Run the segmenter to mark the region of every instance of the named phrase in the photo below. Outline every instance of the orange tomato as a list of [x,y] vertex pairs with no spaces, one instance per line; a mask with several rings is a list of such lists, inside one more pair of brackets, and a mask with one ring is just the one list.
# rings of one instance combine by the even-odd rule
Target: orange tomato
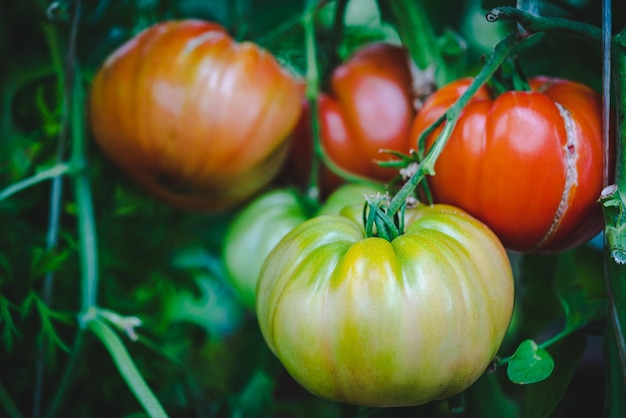
[[91,127],[95,138],[103,151],[141,188],[168,203],[182,209],[209,212],[222,211],[233,207],[260,191],[273,180],[282,167],[288,151],[288,136],[300,116],[300,97],[295,79],[282,68],[270,53],[249,42],[237,43],[218,24],[191,19],[159,23],[143,31],[116,50],[98,71],[93,81],[89,104]]

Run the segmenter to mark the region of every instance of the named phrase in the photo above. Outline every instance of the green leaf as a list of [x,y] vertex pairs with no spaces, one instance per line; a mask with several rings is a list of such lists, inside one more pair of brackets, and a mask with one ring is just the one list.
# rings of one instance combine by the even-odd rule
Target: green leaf
[[167,301],[166,318],[170,321],[185,321],[197,324],[206,330],[209,335],[219,335],[230,332],[238,327],[243,319],[244,309],[239,304],[233,295],[229,287],[219,282],[213,276],[199,272],[195,278],[200,294],[199,298],[187,290],[182,290]]
[[555,283],[557,295],[565,314],[565,332],[578,329],[604,317],[606,313],[607,300],[603,274],[603,265],[602,252],[596,249],[584,246],[562,254],[561,253],[555,274],[556,278]]
[[345,25],[341,44],[338,52],[340,57],[345,60],[358,48],[366,44],[376,42],[384,42],[396,44],[401,44],[401,39],[395,27],[387,23],[382,20],[380,11],[376,0],[352,0],[348,2],[344,18]]
[[257,371],[252,377],[240,395],[237,396],[233,401],[234,416],[239,416],[253,418],[259,418],[271,416],[274,405],[273,392],[275,384],[273,380],[265,373],[261,371]]
[[2,341],[4,344],[6,351],[11,351],[13,345],[13,341],[14,337],[19,337],[19,333],[15,325],[13,317],[10,308],[16,309],[14,305],[10,301],[4,297],[0,296],[0,324],[2,327]]
[[545,349],[541,348],[532,340],[525,340],[519,346],[515,353],[510,360],[507,369],[507,375],[512,382],[519,384],[526,384],[535,383],[544,380],[550,376],[554,368],[554,361],[551,355]]
[[38,338],[43,341],[47,341],[50,346],[57,347],[66,352],[70,351],[68,346],[64,342],[59,335],[54,324],[55,321],[67,324],[72,323],[72,318],[69,314],[55,311],[48,306],[35,291],[31,291],[22,303],[21,308],[22,317],[27,317],[33,307],[38,315],[41,324]]
[[549,350],[556,360],[553,372],[550,377],[536,384],[527,386],[522,403],[522,418],[541,418],[550,416],[564,395],[576,368],[586,349],[586,339],[582,334],[577,333],[561,340],[550,347]]
[[48,273],[56,271],[69,257],[72,252],[68,249],[61,251],[50,251],[46,249],[38,247],[33,250],[33,258],[31,264],[31,274],[32,278],[38,278]]

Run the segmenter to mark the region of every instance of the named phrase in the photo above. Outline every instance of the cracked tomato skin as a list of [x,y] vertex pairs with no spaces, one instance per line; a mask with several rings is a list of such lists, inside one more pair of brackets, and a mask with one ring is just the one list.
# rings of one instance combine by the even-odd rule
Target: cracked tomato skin
[[465,390],[483,373],[496,354],[509,325],[513,307],[514,286],[511,268],[506,252],[498,239],[485,225],[461,210],[447,205],[432,205],[406,210],[406,232],[391,242],[377,237],[367,238],[360,217],[329,215],[312,218],[292,230],[274,249],[266,259],[260,275],[257,297],[257,315],[261,331],[269,347],[296,381],[315,395],[334,401],[367,406],[391,406],[416,405],[451,396]]
[[[500,238],[508,249],[523,252],[558,252],[583,243],[601,231],[603,223],[599,199],[603,185],[603,151],[600,96],[588,87],[572,81],[543,77],[530,79],[531,91],[508,91],[494,98],[486,87],[481,88],[463,111],[460,119],[435,166],[435,175],[427,179],[434,201],[458,206],[487,224]],[[413,142],[458,99],[471,83],[471,79],[462,79],[445,86],[428,98],[412,125]],[[427,138],[425,147],[430,148],[441,127]]]
[[106,60],[95,76],[90,94],[89,109],[91,129],[99,146],[133,181],[146,191],[174,206],[192,211],[215,212],[232,208],[261,190],[272,181],[284,163],[288,149],[287,137],[300,115],[300,96],[296,81],[282,68],[270,53],[249,42],[237,43],[218,24],[192,19],[159,23],[141,32],[119,48]]
[[[412,100],[412,79],[407,50],[400,46],[384,43],[372,43],[360,48],[341,65],[334,69],[330,83],[330,91],[321,93],[318,100],[320,137],[322,145],[329,158],[343,170],[382,182],[390,181],[398,174],[397,169],[382,168],[375,162],[393,159],[379,150],[388,149],[407,153],[409,149],[409,133],[415,113]],[[309,170],[309,161],[313,153],[310,120],[310,110],[308,102],[304,99],[302,116],[294,131],[293,170],[306,180]],[[326,168],[321,173],[322,187],[327,191],[335,188],[344,181]]]

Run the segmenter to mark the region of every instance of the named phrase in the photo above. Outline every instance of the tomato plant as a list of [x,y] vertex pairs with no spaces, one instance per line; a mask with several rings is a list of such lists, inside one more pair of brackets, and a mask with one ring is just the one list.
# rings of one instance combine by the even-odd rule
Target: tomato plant
[[[483,221],[494,230],[508,248],[525,252],[561,251],[589,240],[602,229],[603,219],[598,199],[603,187],[603,150],[600,96],[590,88],[576,82],[546,77],[535,77],[530,80],[531,91],[507,91],[495,97],[487,87],[481,87],[464,109],[459,120],[435,166],[436,174],[427,180],[435,202],[457,205]],[[445,86],[430,96],[417,116],[412,127],[412,139],[417,142],[421,134],[451,106],[467,88],[472,79],[462,79]],[[426,139],[424,148],[429,149],[442,126]]]
[[267,257],[260,274],[257,298],[257,314],[262,333],[268,345],[296,381],[318,396],[335,401],[372,406],[414,405],[451,396],[464,390],[482,374],[497,352],[509,324],[513,306],[513,284],[511,267],[504,249],[494,234],[484,225],[462,211],[446,205],[433,205],[407,210],[407,230],[391,241],[377,237],[366,237],[363,222],[337,215],[319,216],[305,222],[290,232]]
[[[0,16],[0,390],[1,417],[312,417],[582,417],[624,418],[626,323],[626,173],[625,130],[626,54],[626,8],[613,7],[613,15],[603,10],[608,1],[528,0],[511,7],[480,1],[373,0],[289,1],[72,0],[4,2]],[[575,80],[603,92],[604,117],[615,116],[615,157],[614,183],[599,196],[606,217],[604,235],[551,255],[508,251],[516,289],[512,321],[500,345],[497,336],[508,318],[511,286],[483,285],[500,263],[511,281],[500,246],[442,213],[441,222],[432,220],[440,205],[401,212],[419,185],[452,170],[435,168],[440,150],[453,151],[456,136],[444,147],[453,126],[476,105],[473,94],[494,105],[500,99],[494,90],[478,88],[493,81],[502,64],[517,59],[524,73]],[[434,88],[465,76],[474,77],[463,94],[445,103],[445,125],[440,139],[397,163],[417,161],[402,172],[405,181],[369,198],[365,211],[361,194],[336,198],[331,188],[308,178],[305,205],[298,194],[281,197],[277,187],[303,184],[292,177],[270,180],[297,134],[290,135],[302,111],[302,90],[322,110],[312,124],[323,129],[335,120],[352,140],[363,119],[374,124],[394,101],[346,100],[354,90],[365,91],[370,69],[385,80],[377,65],[350,66],[350,54],[371,43],[404,46],[415,64],[410,73],[435,79]],[[499,167],[490,186],[514,170],[538,196],[550,191],[555,171],[538,165],[535,177],[512,166]],[[350,69],[343,95],[333,87],[333,69],[341,62]],[[294,150],[289,163],[301,158],[306,178],[316,171],[320,160]],[[269,247],[273,264],[266,264],[261,309],[253,294]],[[250,270],[237,293],[227,263]],[[571,211],[588,179],[600,176],[576,167],[580,175]],[[342,150],[336,160],[361,157],[366,145]],[[459,159],[465,177],[482,174],[483,164],[469,166]],[[267,193],[269,202],[249,214],[247,204]],[[247,213],[237,240],[228,228]],[[410,408],[369,408],[362,405],[420,404]],[[578,100],[566,82],[560,94]],[[574,120],[584,105],[571,110],[557,99]],[[367,104],[380,111],[362,119]],[[374,128],[393,128],[390,119]],[[239,293],[249,289],[247,306]],[[386,154],[372,154],[366,160],[385,158]],[[458,396],[435,400],[465,388]],[[581,113],[594,120],[597,110]],[[188,213],[185,208],[218,213]],[[438,232],[422,226],[442,225]],[[456,192],[464,194],[462,177]],[[527,123],[517,134],[529,133]]]
[[287,136],[299,117],[299,97],[296,82],[277,62],[271,53],[250,42],[236,43],[219,24],[191,19],[159,23],[145,30],[117,49],[106,61],[93,80],[89,104],[91,127],[95,138],[103,150],[142,188],[167,202],[185,209],[213,212],[233,207],[265,187],[278,173],[287,155]]
[[[375,180],[386,182],[398,175],[396,169],[380,167],[376,162],[390,160],[389,156],[380,152],[385,149],[408,152],[410,127],[414,116],[412,93],[412,79],[408,54],[402,46],[385,43],[370,43],[354,52],[344,63],[333,70],[330,81],[330,92],[320,94],[318,101],[320,138],[322,146],[330,159],[343,170]],[[304,101],[302,115],[294,131],[293,170],[305,179],[308,174],[309,162],[313,153],[313,141],[311,137],[310,111],[308,102]],[[321,174],[322,188],[329,191],[336,187],[344,180],[326,167]]]
[[[223,248],[223,258],[230,282],[246,306],[254,309],[258,276],[265,258],[282,238],[294,228],[315,214],[338,214],[346,206],[358,203],[362,207],[365,201],[364,195],[381,192],[382,188],[351,183],[345,183],[333,192],[319,209],[311,208],[312,204],[292,189],[278,189],[267,192],[242,209],[231,222],[226,232]],[[244,256],[246,261],[242,262]]]

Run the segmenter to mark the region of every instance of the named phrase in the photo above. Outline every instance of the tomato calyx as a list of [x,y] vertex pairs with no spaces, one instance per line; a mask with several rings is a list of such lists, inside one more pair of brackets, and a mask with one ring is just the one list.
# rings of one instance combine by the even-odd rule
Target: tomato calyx
[[388,193],[378,193],[374,195],[369,195],[365,197],[366,201],[363,212],[363,223],[365,227],[367,237],[379,237],[391,241],[404,233],[404,218],[406,206],[406,202],[401,205],[399,210],[393,212],[389,210],[391,206],[391,199]]
[[494,98],[509,91],[531,91],[532,89],[529,82],[520,65],[517,57],[507,57],[498,68],[495,73],[487,83],[490,88]]

